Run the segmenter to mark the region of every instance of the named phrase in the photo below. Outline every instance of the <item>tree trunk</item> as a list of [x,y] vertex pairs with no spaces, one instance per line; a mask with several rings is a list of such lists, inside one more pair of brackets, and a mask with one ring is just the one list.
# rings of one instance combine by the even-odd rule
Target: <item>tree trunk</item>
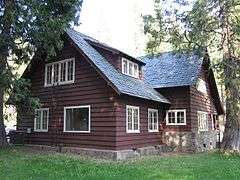
[[[0,87],[0,147],[6,146],[7,145],[6,134],[4,122],[4,115],[3,111],[4,105],[4,88],[1,84]],[[0,58],[0,73],[1,77],[6,68],[6,59],[4,58]]]
[[226,64],[224,69],[225,77],[225,81],[226,101],[226,118],[225,129],[222,144],[221,146],[224,151],[228,150],[232,151],[236,151],[240,152],[240,107],[239,103],[240,101],[239,99],[240,95],[239,88],[235,83],[234,85],[234,80],[238,78],[236,72],[230,67],[234,67],[236,59],[234,58],[229,58],[227,61],[227,66]]
[[[0,44],[0,76],[3,77],[3,75],[6,70],[7,60],[8,55],[9,57],[9,47],[11,40],[9,43],[10,35],[11,27],[13,19],[13,14],[15,6],[14,5],[14,0],[8,0],[4,2],[3,1],[4,11],[2,25],[3,28],[1,32],[1,37],[3,41],[1,42],[4,42]],[[6,134],[4,122],[4,115],[3,111],[4,105],[4,98],[5,86],[2,84],[0,84],[0,148],[2,145],[2,147],[7,145]],[[4,80],[4,78],[0,79],[3,80]]]

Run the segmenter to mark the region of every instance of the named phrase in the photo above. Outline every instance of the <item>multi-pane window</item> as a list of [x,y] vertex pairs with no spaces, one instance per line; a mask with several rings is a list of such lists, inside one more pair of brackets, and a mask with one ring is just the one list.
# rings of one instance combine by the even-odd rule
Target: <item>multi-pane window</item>
[[90,132],[90,106],[79,106],[75,107],[65,107],[64,110],[64,132]]
[[182,110],[171,110],[167,111],[166,116],[166,124],[169,125],[186,125],[186,110],[184,109],[180,109]]
[[151,132],[158,132],[158,110],[156,109],[148,109],[148,131]]
[[127,133],[133,133],[141,131],[139,129],[139,123],[140,125],[139,118],[139,107],[133,106],[129,106],[128,104],[126,110],[126,115],[127,127],[126,129]]
[[198,117],[198,130],[201,131],[208,131],[208,120],[209,116],[207,112],[204,112],[198,111],[198,115],[197,113]]
[[139,78],[139,66],[138,64],[124,58],[122,58],[122,73],[136,78]]
[[68,59],[61,61],[56,62],[54,63],[46,64],[45,71],[45,86],[61,85],[62,84],[72,83],[74,82],[75,68],[75,60],[73,57],[72,59]]
[[49,114],[49,109],[47,108],[42,108],[40,109],[36,109],[35,111],[34,126],[34,131],[45,132],[49,131],[48,130],[48,126]]

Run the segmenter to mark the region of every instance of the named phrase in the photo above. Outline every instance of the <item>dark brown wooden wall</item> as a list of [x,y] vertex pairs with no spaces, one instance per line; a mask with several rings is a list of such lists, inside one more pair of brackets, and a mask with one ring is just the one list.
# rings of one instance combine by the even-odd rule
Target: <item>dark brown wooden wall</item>
[[186,109],[186,119],[187,125],[178,125],[180,126],[172,125],[166,125],[166,119],[164,115],[164,118],[163,127],[165,131],[191,131],[191,120],[190,113],[191,115],[190,108],[190,99],[189,90],[190,90],[189,86],[185,86],[187,87],[178,87],[166,88],[158,89],[159,92],[168,99],[171,103],[170,109],[174,110],[177,109]]
[[[117,98],[114,105],[115,105],[116,115],[116,142],[117,150],[129,149],[133,149],[135,148],[156,145],[158,145],[162,143],[161,138],[161,131],[157,132],[148,132],[148,108],[157,109],[158,109],[159,115],[159,122],[163,121],[163,115],[162,115],[165,110],[164,109],[165,107],[160,103],[152,102],[127,96],[124,96],[120,98]],[[126,107],[127,105],[136,106],[138,106],[140,110],[140,133],[126,133]]]
[[94,46],[95,49],[110,63],[120,72],[122,71],[122,69],[121,58],[119,54],[111,52],[105,49],[98,47]]
[[[206,82],[207,90],[207,94],[205,94],[197,90],[196,86],[191,86],[190,91],[190,102],[192,125],[192,129],[193,131],[197,131],[198,130],[198,126],[197,111],[202,111],[207,112],[210,114],[217,113],[215,106],[213,102],[212,95],[210,91],[209,84],[208,72],[207,71],[203,66],[200,74],[199,77]],[[209,124],[210,126],[212,122],[210,120]]]
[[[70,43],[66,43],[64,48],[55,60],[63,60],[69,58],[75,57],[75,65],[76,71],[74,84],[57,86],[55,87],[44,87],[44,63],[38,64],[33,70],[31,74],[32,88],[32,92],[34,96],[39,97],[43,107],[50,108],[49,117],[49,130],[47,133],[43,132],[34,132],[28,135],[27,138],[28,143],[37,144],[41,144],[56,145],[63,144],[66,146],[73,146],[104,149],[115,149],[115,112],[112,99],[114,92],[107,84],[100,75],[98,75],[96,71]],[[78,106],[81,105],[91,105],[91,133],[71,133],[63,132],[63,121],[64,107],[69,106]],[[33,128],[34,118],[29,116],[24,118],[19,129]]]

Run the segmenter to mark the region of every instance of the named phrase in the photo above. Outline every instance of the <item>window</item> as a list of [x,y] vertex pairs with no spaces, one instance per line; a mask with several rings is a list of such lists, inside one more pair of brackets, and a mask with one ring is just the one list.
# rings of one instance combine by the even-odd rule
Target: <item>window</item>
[[197,84],[197,90],[205,94],[207,93],[207,91],[206,82],[203,80],[199,78]]
[[131,106],[127,105],[126,112],[126,119],[127,133],[136,133],[140,132],[139,127],[139,107],[133,106]]
[[205,112],[198,111],[198,130],[201,131],[208,131],[208,114],[209,113]]
[[151,132],[158,132],[158,110],[154,109],[148,109],[148,131]]
[[139,76],[139,66],[138,64],[128,60],[124,58],[122,58],[122,73],[133,77],[138,78]]
[[186,125],[186,110],[184,109],[180,110],[171,110],[167,111],[166,116],[166,124],[169,125]]
[[90,106],[79,106],[75,107],[65,107],[64,110],[64,132],[90,132]]
[[48,131],[48,127],[49,113],[49,109],[47,108],[43,108],[39,109],[36,109],[35,111],[34,126],[34,131],[41,132],[46,132]]
[[46,64],[45,69],[45,86],[49,86],[65,84],[72,83],[74,82],[75,68],[75,59],[73,58],[69,59],[68,59],[61,61],[48,64]]

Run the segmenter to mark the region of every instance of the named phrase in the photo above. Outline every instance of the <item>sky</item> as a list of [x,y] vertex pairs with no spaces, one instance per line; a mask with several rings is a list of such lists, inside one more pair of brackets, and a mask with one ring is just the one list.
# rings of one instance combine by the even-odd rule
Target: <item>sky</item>
[[113,47],[123,51],[135,57],[144,55],[145,44],[147,39],[143,32],[143,24],[141,16],[144,15],[153,13],[153,0],[89,0],[84,0],[81,15],[81,25],[74,29],[92,37]]

